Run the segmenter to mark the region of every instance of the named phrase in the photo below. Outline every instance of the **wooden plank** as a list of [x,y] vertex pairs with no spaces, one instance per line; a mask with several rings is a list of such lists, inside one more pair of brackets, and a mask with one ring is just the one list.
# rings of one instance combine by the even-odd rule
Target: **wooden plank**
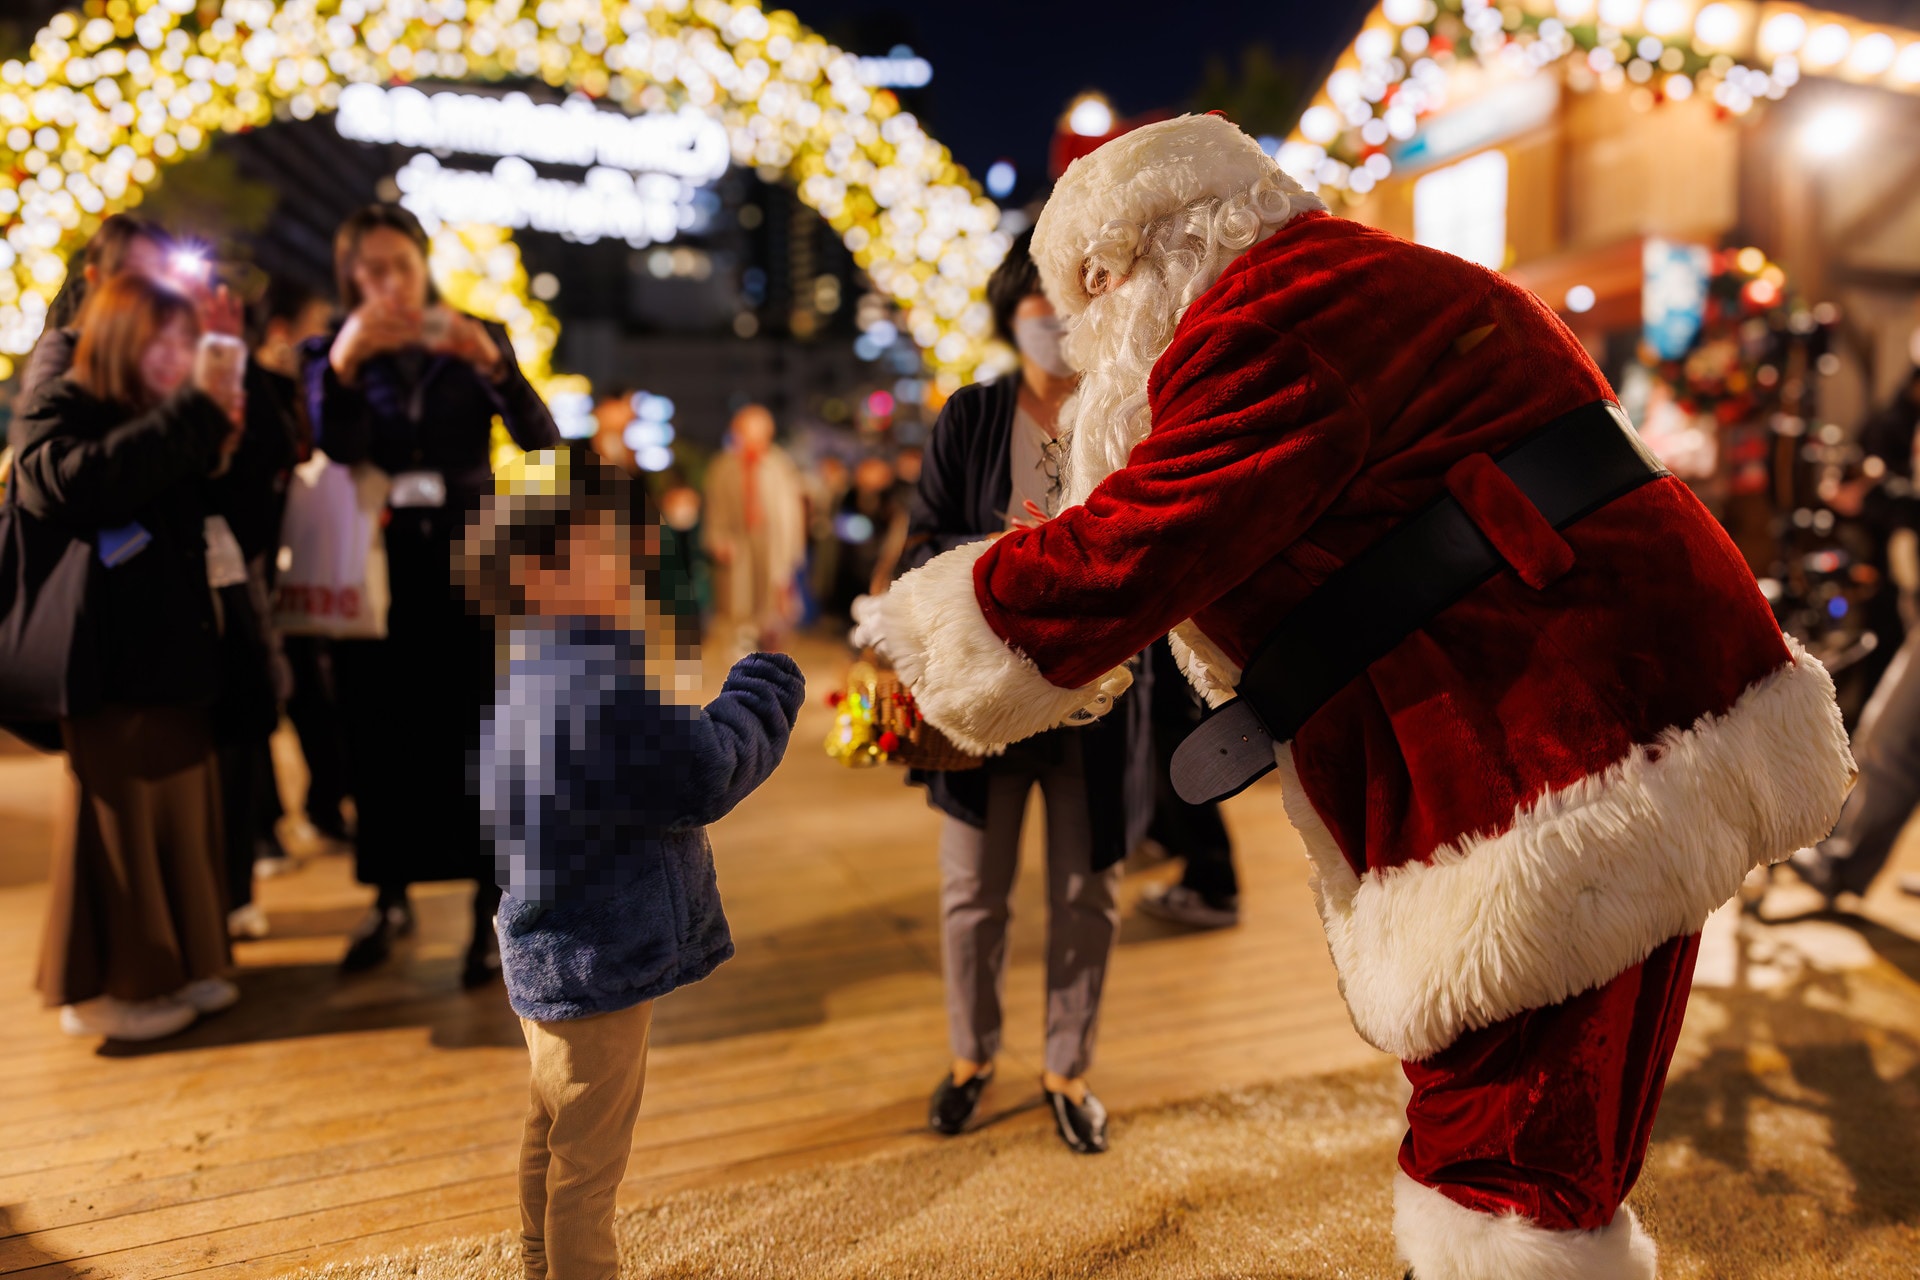
[[[527,1070],[515,1022],[495,992],[461,996],[452,985],[467,918],[462,886],[422,886],[416,894],[420,936],[389,969],[345,980],[334,969],[347,929],[369,899],[344,858],[325,856],[259,890],[281,936],[238,948],[247,1003],[179,1040],[120,1057],[62,1037],[28,991],[0,992],[0,1015],[18,1029],[0,1048],[0,1205],[0,1269],[14,1276],[148,1278],[192,1274],[236,1280],[513,1224],[512,1172]],[[827,718],[810,706],[787,762],[757,797],[713,830],[721,883],[740,954],[712,978],[669,998],[657,1009],[649,1085],[623,1200],[940,1142],[924,1130],[925,1099],[946,1060],[935,855],[938,820],[896,775],[842,771],[811,750]],[[1112,1108],[1365,1059],[1338,999],[1296,845],[1265,785],[1228,807],[1235,838],[1256,844],[1242,860],[1246,925],[1228,933],[1184,936],[1129,917],[1110,977],[1094,1084]],[[1045,891],[1038,822],[1029,821],[1017,891],[1005,1004],[1006,1046],[983,1112],[996,1128],[1048,1125],[1036,1088],[1042,1034]],[[0,962],[24,972],[35,956],[43,888],[0,888]],[[1170,868],[1128,878],[1122,907]],[[819,647],[802,661],[837,671],[839,654]]]

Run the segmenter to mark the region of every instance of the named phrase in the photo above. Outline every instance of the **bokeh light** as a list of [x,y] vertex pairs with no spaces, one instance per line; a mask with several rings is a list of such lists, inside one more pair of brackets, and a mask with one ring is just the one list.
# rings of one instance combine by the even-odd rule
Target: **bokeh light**
[[[828,221],[878,290],[899,307],[943,394],[959,387],[994,349],[989,326],[978,323],[986,278],[1009,247],[999,209],[888,90],[864,83],[859,60],[812,32],[786,11],[768,13],[751,0],[452,0],[91,0],[83,13],[58,13],[37,33],[27,56],[0,65],[0,362],[30,351],[74,252],[108,214],[135,207],[165,166],[204,150],[215,135],[333,111],[345,86],[432,78],[484,82],[531,77],[639,112],[702,110],[725,124],[734,164],[792,180],[801,199]],[[555,327],[518,267],[504,278],[461,264],[476,314],[501,316],[519,346]],[[470,230],[461,228],[436,257],[458,259]]]

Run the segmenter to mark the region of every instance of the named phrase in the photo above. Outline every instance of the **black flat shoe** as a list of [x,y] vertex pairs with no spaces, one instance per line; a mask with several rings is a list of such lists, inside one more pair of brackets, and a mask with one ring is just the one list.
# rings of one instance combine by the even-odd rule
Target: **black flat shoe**
[[1081,1154],[1097,1154],[1107,1151],[1107,1113],[1102,1103],[1088,1090],[1082,1102],[1076,1103],[1066,1094],[1053,1091],[1043,1087],[1043,1092],[1054,1117],[1058,1134],[1068,1147]]
[[412,932],[416,923],[410,907],[404,903],[382,908],[375,906],[353,931],[348,950],[341,963],[342,971],[348,973],[364,972],[383,963],[390,955],[393,941]]
[[991,1081],[993,1072],[989,1071],[974,1075],[964,1084],[955,1085],[951,1073],[944,1077],[932,1095],[929,1106],[928,1123],[935,1131],[951,1136],[961,1133],[974,1112],[985,1088]]

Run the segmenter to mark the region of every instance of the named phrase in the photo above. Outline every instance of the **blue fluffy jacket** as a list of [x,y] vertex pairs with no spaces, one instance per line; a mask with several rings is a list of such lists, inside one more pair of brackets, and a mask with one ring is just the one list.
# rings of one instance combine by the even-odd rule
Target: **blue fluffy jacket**
[[576,1019],[630,1007],[702,978],[734,953],[704,827],[726,814],[773,771],[784,752],[805,691],[799,667],[783,654],[752,654],[735,664],[718,697],[703,710],[669,703],[645,679],[642,635],[577,622],[514,632],[509,669],[482,737],[478,785],[504,894],[497,921],[509,1000],[517,1014],[537,1022]]

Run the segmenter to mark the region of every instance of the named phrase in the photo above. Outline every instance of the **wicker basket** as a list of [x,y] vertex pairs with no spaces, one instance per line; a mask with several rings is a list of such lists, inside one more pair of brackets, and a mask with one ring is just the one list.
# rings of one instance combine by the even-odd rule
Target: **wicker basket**
[[963,751],[938,730],[920,717],[910,694],[895,672],[876,661],[875,699],[877,720],[881,728],[892,732],[899,740],[900,746],[888,755],[888,762],[918,769],[940,771],[961,771],[982,767],[983,758]]

